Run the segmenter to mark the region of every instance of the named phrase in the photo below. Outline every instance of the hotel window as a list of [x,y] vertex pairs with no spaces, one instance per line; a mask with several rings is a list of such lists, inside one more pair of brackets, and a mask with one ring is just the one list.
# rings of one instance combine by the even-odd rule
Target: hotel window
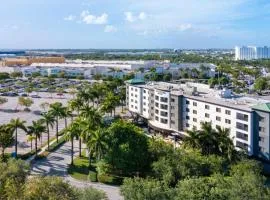
[[188,106],[190,102],[187,100],[186,99],[186,103]]
[[231,120],[227,119],[225,119],[225,123],[230,124],[231,124]]
[[216,124],[216,129],[221,128],[221,126],[217,125]]
[[132,108],[135,106],[131,105],[131,109]]
[[175,107],[173,106],[171,106],[171,110],[175,109]]
[[259,120],[260,122],[264,122],[265,120],[265,118],[260,116],[259,115]]
[[225,114],[230,115],[231,115],[231,111],[229,110],[225,110]]
[[189,125],[190,124],[186,123],[186,127],[189,127]]
[[173,98],[171,98],[171,102],[175,102],[175,99]]
[[155,100],[159,100],[159,96],[155,96]]
[[193,110],[193,114],[197,114],[197,110]]
[[144,111],[146,111],[145,107],[143,110]]
[[163,109],[167,110],[168,108],[168,106],[163,104],[162,103],[160,108]]
[[133,93],[131,93],[131,96],[133,96]]
[[155,103],[155,106],[158,107],[159,107],[159,103]]
[[133,90],[133,88],[131,87],[132,92]]
[[161,116],[166,117],[168,116],[168,113],[163,111],[161,111],[160,114]]
[[137,109],[137,106],[135,106],[135,109]]
[[259,141],[264,142],[264,137],[259,137]]
[[143,99],[146,99],[146,96],[144,96]]
[[135,102],[136,103],[138,103],[136,99]]
[[197,118],[193,118],[193,122],[197,122]]
[[131,103],[132,102],[135,100],[131,99]]
[[205,109],[208,109],[209,111],[210,107],[209,105],[205,105]]
[[236,118],[243,121],[248,121],[248,115],[240,113],[236,113]]
[[159,111],[157,110],[154,111],[156,112],[154,113],[159,114]]
[[221,117],[217,116],[216,115],[216,120],[219,121],[221,121]]
[[193,126],[193,130],[197,130],[197,127],[195,126]]
[[189,112],[190,111],[189,108],[186,108],[186,112]]
[[168,120],[166,119],[161,118],[161,123],[166,124],[168,123]]
[[263,147],[259,147],[259,151],[261,152],[265,152],[265,148]]
[[197,102],[193,102],[193,106],[197,106]]
[[175,114],[173,113],[171,113],[171,117],[175,117]]
[[146,93],[146,90],[144,90],[144,93]]
[[248,131],[248,125],[237,122],[236,124],[236,128],[241,130]]
[[221,108],[218,108],[217,106],[216,111],[217,112],[221,112]]
[[155,119],[157,121],[160,119],[156,116]]
[[168,102],[168,98],[162,97],[160,99],[161,102],[167,103]]
[[145,101],[143,104],[144,105],[146,105]]
[[186,119],[189,120],[191,118],[188,116],[186,116]]
[[259,131],[261,132],[265,132],[265,128],[263,127],[259,127]]
[[175,124],[175,121],[171,120],[171,124]]
[[137,91],[137,89],[134,90]]
[[211,116],[207,113],[205,113],[205,117],[208,118]]
[[248,149],[248,144],[243,143],[239,141],[236,141],[236,147],[238,147],[242,149],[247,151]]
[[137,97],[136,93],[135,96],[136,97]]
[[248,141],[248,135],[237,131],[236,134],[236,138],[242,139],[243,140]]

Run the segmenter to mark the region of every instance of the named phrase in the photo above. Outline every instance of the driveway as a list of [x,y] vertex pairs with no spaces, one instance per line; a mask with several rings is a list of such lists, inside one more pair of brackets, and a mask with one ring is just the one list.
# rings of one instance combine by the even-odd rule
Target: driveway
[[[110,200],[123,200],[123,196],[120,196],[120,192],[119,187],[111,186],[103,184],[80,181],[76,180],[69,176],[67,172],[68,164],[70,164],[71,160],[71,155],[70,157],[71,152],[70,148],[71,146],[70,142],[67,142],[54,152],[50,153],[46,159],[44,159],[38,160],[33,162],[31,170],[31,175],[54,176],[58,176],[63,178],[67,181],[72,185],[79,188],[90,187],[90,186],[97,189],[102,190],[105,192]],[[74,149],[75,155],[78,155],[78,141],[74,141]]]

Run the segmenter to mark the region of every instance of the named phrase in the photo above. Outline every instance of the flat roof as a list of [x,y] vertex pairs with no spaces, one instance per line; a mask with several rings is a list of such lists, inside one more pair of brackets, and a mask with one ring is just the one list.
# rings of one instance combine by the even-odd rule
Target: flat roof
[[[188,98],[204,102],[213,104],[244,111],[251,112],[253,108],[265,108],[265,105],[269,105],[269,113],[270,111],[270,96],[256,96],[240,95],[232,93],[226,97],[222,97],[221,94],[222,91],[224,92],[227,90],[221,90],[211,89],[208,85],[204,84],[193,83],[179,84],[163,82],[150,82],[146,84],[135,85],[138,87],[143,87],[147,89],[167,91],[174,95],[178,96],[182,95]],[[193,88],[195,89],[193,94]]]

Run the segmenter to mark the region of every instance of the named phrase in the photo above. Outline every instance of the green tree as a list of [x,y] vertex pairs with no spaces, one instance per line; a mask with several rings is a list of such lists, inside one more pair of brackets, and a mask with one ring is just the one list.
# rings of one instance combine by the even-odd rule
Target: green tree
[[2,105],[8,102],[8,99],[6,98],[0,97],[0,105]]
[[146,179],[138,178],[130,179],[132,178],[129,178],[125,179],[123,184],[121,187],[121,193],[124,197],[125,200],[170,200],[172,195],[172,190],[170,189],[165,185],[161,182],[153,179]]
[[18,104],[25,107],[25,110],[30,110],[29,107],[34,103],[32,99],[30,98],[19,97],[18,100]]
[[15,156],[17,159],[17,153],[18,137],[17,138],[18,134],[18,129],[20,129],[26,132],[27,132],[27,129],[25,125],[26,121],[23,121],[18,118],[14,119],[11,119],[11,120],[8,125],[8,126],[13,134],[15,133]]
[[34,177],[30,179],[28,179],[25,185],[24,193],[23,194],[25,200],[30,200],[43,199],[54,200],[58,199],[65,200],[78,200],[77,196],[78,194],[76,190],[70,185],[69,184],[58,177],[52,177],[46,176],[48,177]]
[[255,80],[254,86],[254,89],[260,92],[263,90],[267,89],[268,87],[268,82],[266,78],[262,77],[258,78]]
[[42,137],[42,133],[46,131],[46,127],[43,124],[42,120],[37,120],[39,121],[32,121],[32,125],[30,126],[28,126],[28,130],[29,130],[28,132],[32,134],[35,138],[35,154],[37,157],[37,140],[41,138]]
[[13,133],[7,125],[1,125],[0,128],[0,147],[2,151],[1,156],[2,156],[2,160],[4,160],[5,156],[5,149],[13,145],[14,141]]
[[8,162],[0,162],[0,198],[1,200],[12,199],[17,200],[22,199],[22,195],[24,188],[24,184],[26,180],[29,173],[29,166],[25,161],[19,160],[9,159]]
[[91,136],[87,142],[88,149],[92,149],[94,154],[97,160],[100,160],[104,154],[104,152],[107,148],[108,147],[107,142],[107,137],[106,139],[107,133],[104,129],[100,128],[93,132]]
[[144,134],[142,130],[131,123],[120,120],[112,124],[108,130],[108,150],[106,155],[105,160],[116,169],[124,173],[124,174],[137,173],[141,172],[145,170],[149,167],[149,161],[148,142],[147,138]]
[[55,121],[54,115],[50,112],[47,112],[43,114],[41,119],[44,124],[46,124],[47,140],[47,148],[49,151],[50,145],[49,146],[50,141],[50,127],[53,128]]
[[59,125],[59,119],[63,117],[64,115],[64,109],[62,105],[63,104],[59,102],[55,102],[57,103],[50,104],[50,108],[49,112],[55,117],[56,127],[56,134],[57,144],[58,142],[59,127],[58,123]]
[[78,199],[81,200],[106,200],[108,199],[105,193],[102,191],[97,190],[91,187],[90,187],[83,189],[79,191],[79,194]]
[[76,122],[71,123],[71,125],[66,129],[64,134],[65,134],[64,136],[66,140],[71,142],[71,165],[73,165],[74,148],[74,138],[78,137],[79,134],[81,130],[80,129],[80,123],[79,125],[78,121],[74,121]]

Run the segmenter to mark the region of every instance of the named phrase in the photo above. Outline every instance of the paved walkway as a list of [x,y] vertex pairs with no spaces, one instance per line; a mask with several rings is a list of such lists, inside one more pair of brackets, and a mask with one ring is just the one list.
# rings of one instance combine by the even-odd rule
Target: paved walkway
[[[67,172],[68,164],[70,164],[71,160],[71,155],[70,157],[71,151],[71,146],[70,142],[67,142],[54,152],[50,153],[46,159],[37,160],[32,162],[31,175],[41,175],[54,176],[58,176],[63,178],[70,183],[70,184],[79,188],[88,187],[92,186],[94,188],[101,190],[103,190],[107,195],[110,200],[123,200],[123,198],[120,194],[119,187],[111,186],[103,184],[80,181],[76,180],[69,176]],[[74,149],[75,155],[78,155],[78,141],[74,141]]]

